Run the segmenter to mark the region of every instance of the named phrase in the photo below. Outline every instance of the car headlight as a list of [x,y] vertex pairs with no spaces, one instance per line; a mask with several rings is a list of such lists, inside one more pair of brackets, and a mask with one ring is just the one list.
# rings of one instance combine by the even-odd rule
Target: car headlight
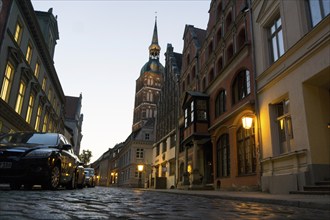
[[45,158],[49,157],[52,153],[52,151],[48,149],[36,149],[38,150],[34,150],[28,153],[28,155],[27,153],[25,157],[36,157],[40,158],[45,157]]

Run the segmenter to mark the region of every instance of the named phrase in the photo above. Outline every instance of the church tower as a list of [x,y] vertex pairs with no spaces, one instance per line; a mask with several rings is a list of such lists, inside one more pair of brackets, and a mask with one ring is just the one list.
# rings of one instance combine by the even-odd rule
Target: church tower
[[158,43],[157,18],[156,16],[155,22],[151,45],[149,47],[149,60],[142,68],[139,76],[136,82],[135,104],[134,107],[133,122],[132,131],[134,132],[138,130],[147,124],[154,124],[157,113],[157,104],[159,99],[162,81],[162,77],[164,72],[164,67],[159,61],[159,57],[161,48]]

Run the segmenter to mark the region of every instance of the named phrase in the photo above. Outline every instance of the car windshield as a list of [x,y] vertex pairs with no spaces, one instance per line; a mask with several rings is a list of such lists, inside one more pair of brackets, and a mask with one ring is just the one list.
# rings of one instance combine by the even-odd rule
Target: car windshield
[[94,170],[88,169],[86,169],[85,172],[86,175],[89,176],[93,176],[94,174]]
[[5,143],[22,144],[40,144],[53,145],[57,145],[57,134],[51,133],[12,133],[14,134],[9,134],[4,136],[0,138],[0,143]]

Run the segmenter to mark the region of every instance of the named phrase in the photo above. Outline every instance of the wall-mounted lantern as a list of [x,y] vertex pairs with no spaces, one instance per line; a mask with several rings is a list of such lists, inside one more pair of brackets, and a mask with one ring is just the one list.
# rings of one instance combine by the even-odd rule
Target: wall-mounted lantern
[[250,129],[252,126],[253,118],[250,116],[243,116],[242,119],[242,124],[244,129]]

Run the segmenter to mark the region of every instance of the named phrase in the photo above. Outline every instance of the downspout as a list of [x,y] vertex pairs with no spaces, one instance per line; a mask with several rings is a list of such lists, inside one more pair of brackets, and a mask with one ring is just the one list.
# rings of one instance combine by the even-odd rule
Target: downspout
[[251,41],[252,57],[252,61],[254,77],[254,87],[255,107],[255,112],[257,120],[258,132],[258,148],[259,164],[259,173],[260,171],[259,178],[259,182],[261,188],[261,183],[262,169],[261,165],[262,151],[262,145],[261,128],[260,115],[258,98],[257,89],[257,78],[256,63],[255,48],[254,35],[253,24],[252,9],[251,0],[247,0],[248,6],[249,15],[250,21]]

